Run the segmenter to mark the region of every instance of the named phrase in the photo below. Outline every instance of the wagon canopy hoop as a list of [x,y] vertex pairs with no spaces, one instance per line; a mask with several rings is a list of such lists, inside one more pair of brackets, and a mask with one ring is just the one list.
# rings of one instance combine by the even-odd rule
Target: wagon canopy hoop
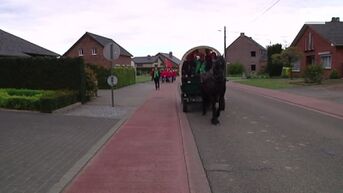
[[182,65],[183,63],[186,59],[188,55],[196,50],[203,50],[208,49],[216,53],[218,55],[216,56],[221,56],[221,53],[216,49],[212,47],[208,46],[196,46],[198,47],[194,47],[187,51],[183,56],[181,62]]

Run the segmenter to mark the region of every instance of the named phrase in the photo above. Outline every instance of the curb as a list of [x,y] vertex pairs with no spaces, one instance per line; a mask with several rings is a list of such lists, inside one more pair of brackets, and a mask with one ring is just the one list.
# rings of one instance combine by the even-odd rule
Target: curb
[[73,180],[82,170],[93,158],[102,148],[107,142],[129,118],[137,109],[137,108],[130,112],[124,117],[117,122],[96,144],[92,146],[90,150],[79,160],[75,163],[71,169],[61,178],[59,182],[52,186],[48,192],[49,193],[60,193],[64,191]]
[[82,105],[82,104],[81,102],[77,102],[77,103],[72,104],[68,106],[60,108],[60,109],[53,110],[51,113],[64,113],[78,107]]
[[182,111],[180,106],[181,100],[177,91],[176,94],[176,103],[177,113],[179,120],[180,127],[184,153],[188,180],[189,190],[190,193],[210,193],[212,192],[208,181],[207,176],[202,163],[197,146],[196,145],[195,141],[190,125],[186,116]]

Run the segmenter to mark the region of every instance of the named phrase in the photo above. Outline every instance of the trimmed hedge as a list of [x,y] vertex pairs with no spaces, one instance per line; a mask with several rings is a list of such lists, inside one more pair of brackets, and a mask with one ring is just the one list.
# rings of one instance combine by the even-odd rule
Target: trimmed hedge
[[[134,84],[136,83],[136,80],[135,69],[131,67],[116,67],[114,68],[113,69],[113,73],[118,79],[118,83],[115,88],[119,88]],[[90,68],[95,72],[98,83],[98,88],[101,89],[110,89],[110,87],[107,83],[107,79],[111,74],[111,70],[97,65],[89,65]]]
[[78,92],[74,91],[66,90],[46,91],[40,90],[16,89],[0,89],[0,107],[4,108],[24,110],[34,110],[44,112],[51,112],[56,109],[72,104],[78,101]]
[[62,58],[32,57],[30,58],[0,58],[0,88],[22,88],[38,90],[58,90],[62,89],[69,90],[77,90],[81,101],[86,102],[86,89],[85,66],[82,58]]
[[59,90],[61,91],[57,91],[54,93],[48,94],[43,96],[40,100],[40,109],[38,109],[42,112],[50,113],[54,110],[73,104],[77,102],[78,100],[78,93],[74,91],[66,90]]
[[136,73],[134,68],[130,67],[116,67],[113,69],[113,73],[118,79],[118,85],[117,83],[116,88],[119,88],[134,84],[136,83]]

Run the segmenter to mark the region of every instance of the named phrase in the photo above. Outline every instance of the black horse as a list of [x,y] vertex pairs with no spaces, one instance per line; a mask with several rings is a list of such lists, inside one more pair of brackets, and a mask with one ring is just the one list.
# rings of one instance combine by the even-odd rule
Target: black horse
[[[225,101],[224,97],[226,90],[226,79],[224,69],[225,71],[225,61],[223,57],[219,57],[214,61],[213,61],[211,69],[207,72],[201,75],[202,101],[203,115],[205,115],[207,110],[207,107],[210,105],[212,109],[212,116],[211,123],[215,125],[219,123],[218,117],[220,116],[220,111],[224,110],[225,108]],[[217,108],[217,104],[218,102],[218,106]]]

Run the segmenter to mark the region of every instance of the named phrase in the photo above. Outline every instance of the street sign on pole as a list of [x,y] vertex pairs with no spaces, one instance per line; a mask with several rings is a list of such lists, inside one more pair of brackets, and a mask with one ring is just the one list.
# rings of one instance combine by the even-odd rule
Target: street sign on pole
[[117,85],[118,80],[116,76],[114,75],[112,75],[108,77],[107,80],[108,85],[113,87],[113,86]]
[[112,61],[118,59],[120,55],[120,48],[117,44],[113,43],[109,43],[104,47],[103,52],[103,54],[106,59]]
[[104,57],[108,60],[111,61],[111,76],[108,77],[107,81],[108,83],[111,87],[112,105],[113,108],[114,106],[114,93],[113,88],[117,83],[117,77],[113,75],[114,61],[115,60],[119,58],[120,54],[120,47],[116,44],[114,42],[110,42],[112,43],[109,43],[104,47],[103,52]]

